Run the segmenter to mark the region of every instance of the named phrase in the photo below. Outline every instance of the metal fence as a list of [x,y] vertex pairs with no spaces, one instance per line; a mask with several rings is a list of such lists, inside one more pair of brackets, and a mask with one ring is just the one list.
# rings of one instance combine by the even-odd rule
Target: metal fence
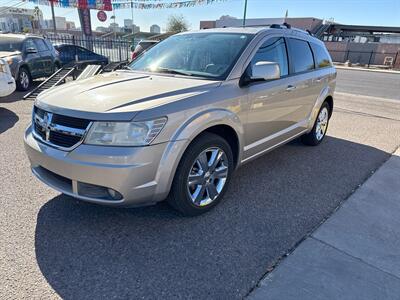
[[74,36],[68,37],[52,35],[48,35],[45,37],[54,44],[69,44],[81,46],[90,50],[98,54],[108,57],[109,61],[112,62],[123,61],[129,59],[131,55],[131,41],[124,39],[112,39],[96,37],[78,37]]
[[358,64],[370,67],[372,65],[392,67],[399,67],[400,63],[400,55],[399,51],[397,52],[381,52],[369,51],[337,50],[329,50],[333,61],[340,63],[344,63],[348,61],[353,64]]

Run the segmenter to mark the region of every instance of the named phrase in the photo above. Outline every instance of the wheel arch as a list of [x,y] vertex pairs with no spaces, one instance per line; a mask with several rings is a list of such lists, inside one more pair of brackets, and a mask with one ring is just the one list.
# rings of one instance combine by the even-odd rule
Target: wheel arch
[[333,94],[333,90],[330,86],[326,86],[321,92],[314,105],[309,117],[308,122],[308,129],[311,130],[317,117],[319,111],[322,105],[325,101],[329,104],[330,108],[329,117],[331,117],[333,110],[334,105]]
[[[225,139],[231,147],[234,156],[235,168],[239,166],[242,155],[243,143],[242,139],[243,133],[243,127],[237,115],[230,111],[223,109],[212,109],[197,114],[182,124],[172,137],[168,147],[165,149],[156,178],[157,183],[157,201],[163,200],[167,195],[170,190],[177,168],[184,154],[189,146],[197,137],[206,132],[213,133],[219,135]],[[169,165],[167,173],[165,167]]]

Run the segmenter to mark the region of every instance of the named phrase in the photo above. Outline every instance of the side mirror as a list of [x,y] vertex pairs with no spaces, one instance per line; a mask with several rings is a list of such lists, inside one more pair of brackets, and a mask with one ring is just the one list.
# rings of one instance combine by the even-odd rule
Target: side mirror
[[27,48],[26,51],[27,54],[36,53],[37,53],[37,49],[33,48]]
[[254,65],[252,65],[251,70],[251,74],[250,79],[253,80],[266,80],[279,79],[280,77],[280,68],[278,63],[274,62],[263,61],[259,61]]

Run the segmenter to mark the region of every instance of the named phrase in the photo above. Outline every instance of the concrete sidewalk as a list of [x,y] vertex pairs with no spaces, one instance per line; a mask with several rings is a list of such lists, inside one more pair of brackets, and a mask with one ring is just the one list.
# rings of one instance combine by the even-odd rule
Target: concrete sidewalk
[[262,280],[257,288],[249,295],[248,299],[383,299],[400,299],[400,147],[385,164],[381,166],[335,213],[270,273]]

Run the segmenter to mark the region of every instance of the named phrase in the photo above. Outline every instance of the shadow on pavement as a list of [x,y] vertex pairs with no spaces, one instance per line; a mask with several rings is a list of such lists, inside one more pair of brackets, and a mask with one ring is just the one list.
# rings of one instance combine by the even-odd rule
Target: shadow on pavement
[[19,118],[14,112],[9,110],[5,108],[0,107],[0,134],[6,131],[11,128],[18,122]]
[[242,167],[235,174],[224,201],[210,213],[194,218],[182,218],[164,203],[150,207],[135,209],[115,209],[87,204],[63,195],[51,199],[40,209],[37,219],[35,246],[37,261],[43,275],[54,290],[64,299],[152,298],[241,299],[257,284],[269,266],[293,247],[325,218],[390,155],[375,148],[328,136],[319,147],[306,147],[295,141]]

